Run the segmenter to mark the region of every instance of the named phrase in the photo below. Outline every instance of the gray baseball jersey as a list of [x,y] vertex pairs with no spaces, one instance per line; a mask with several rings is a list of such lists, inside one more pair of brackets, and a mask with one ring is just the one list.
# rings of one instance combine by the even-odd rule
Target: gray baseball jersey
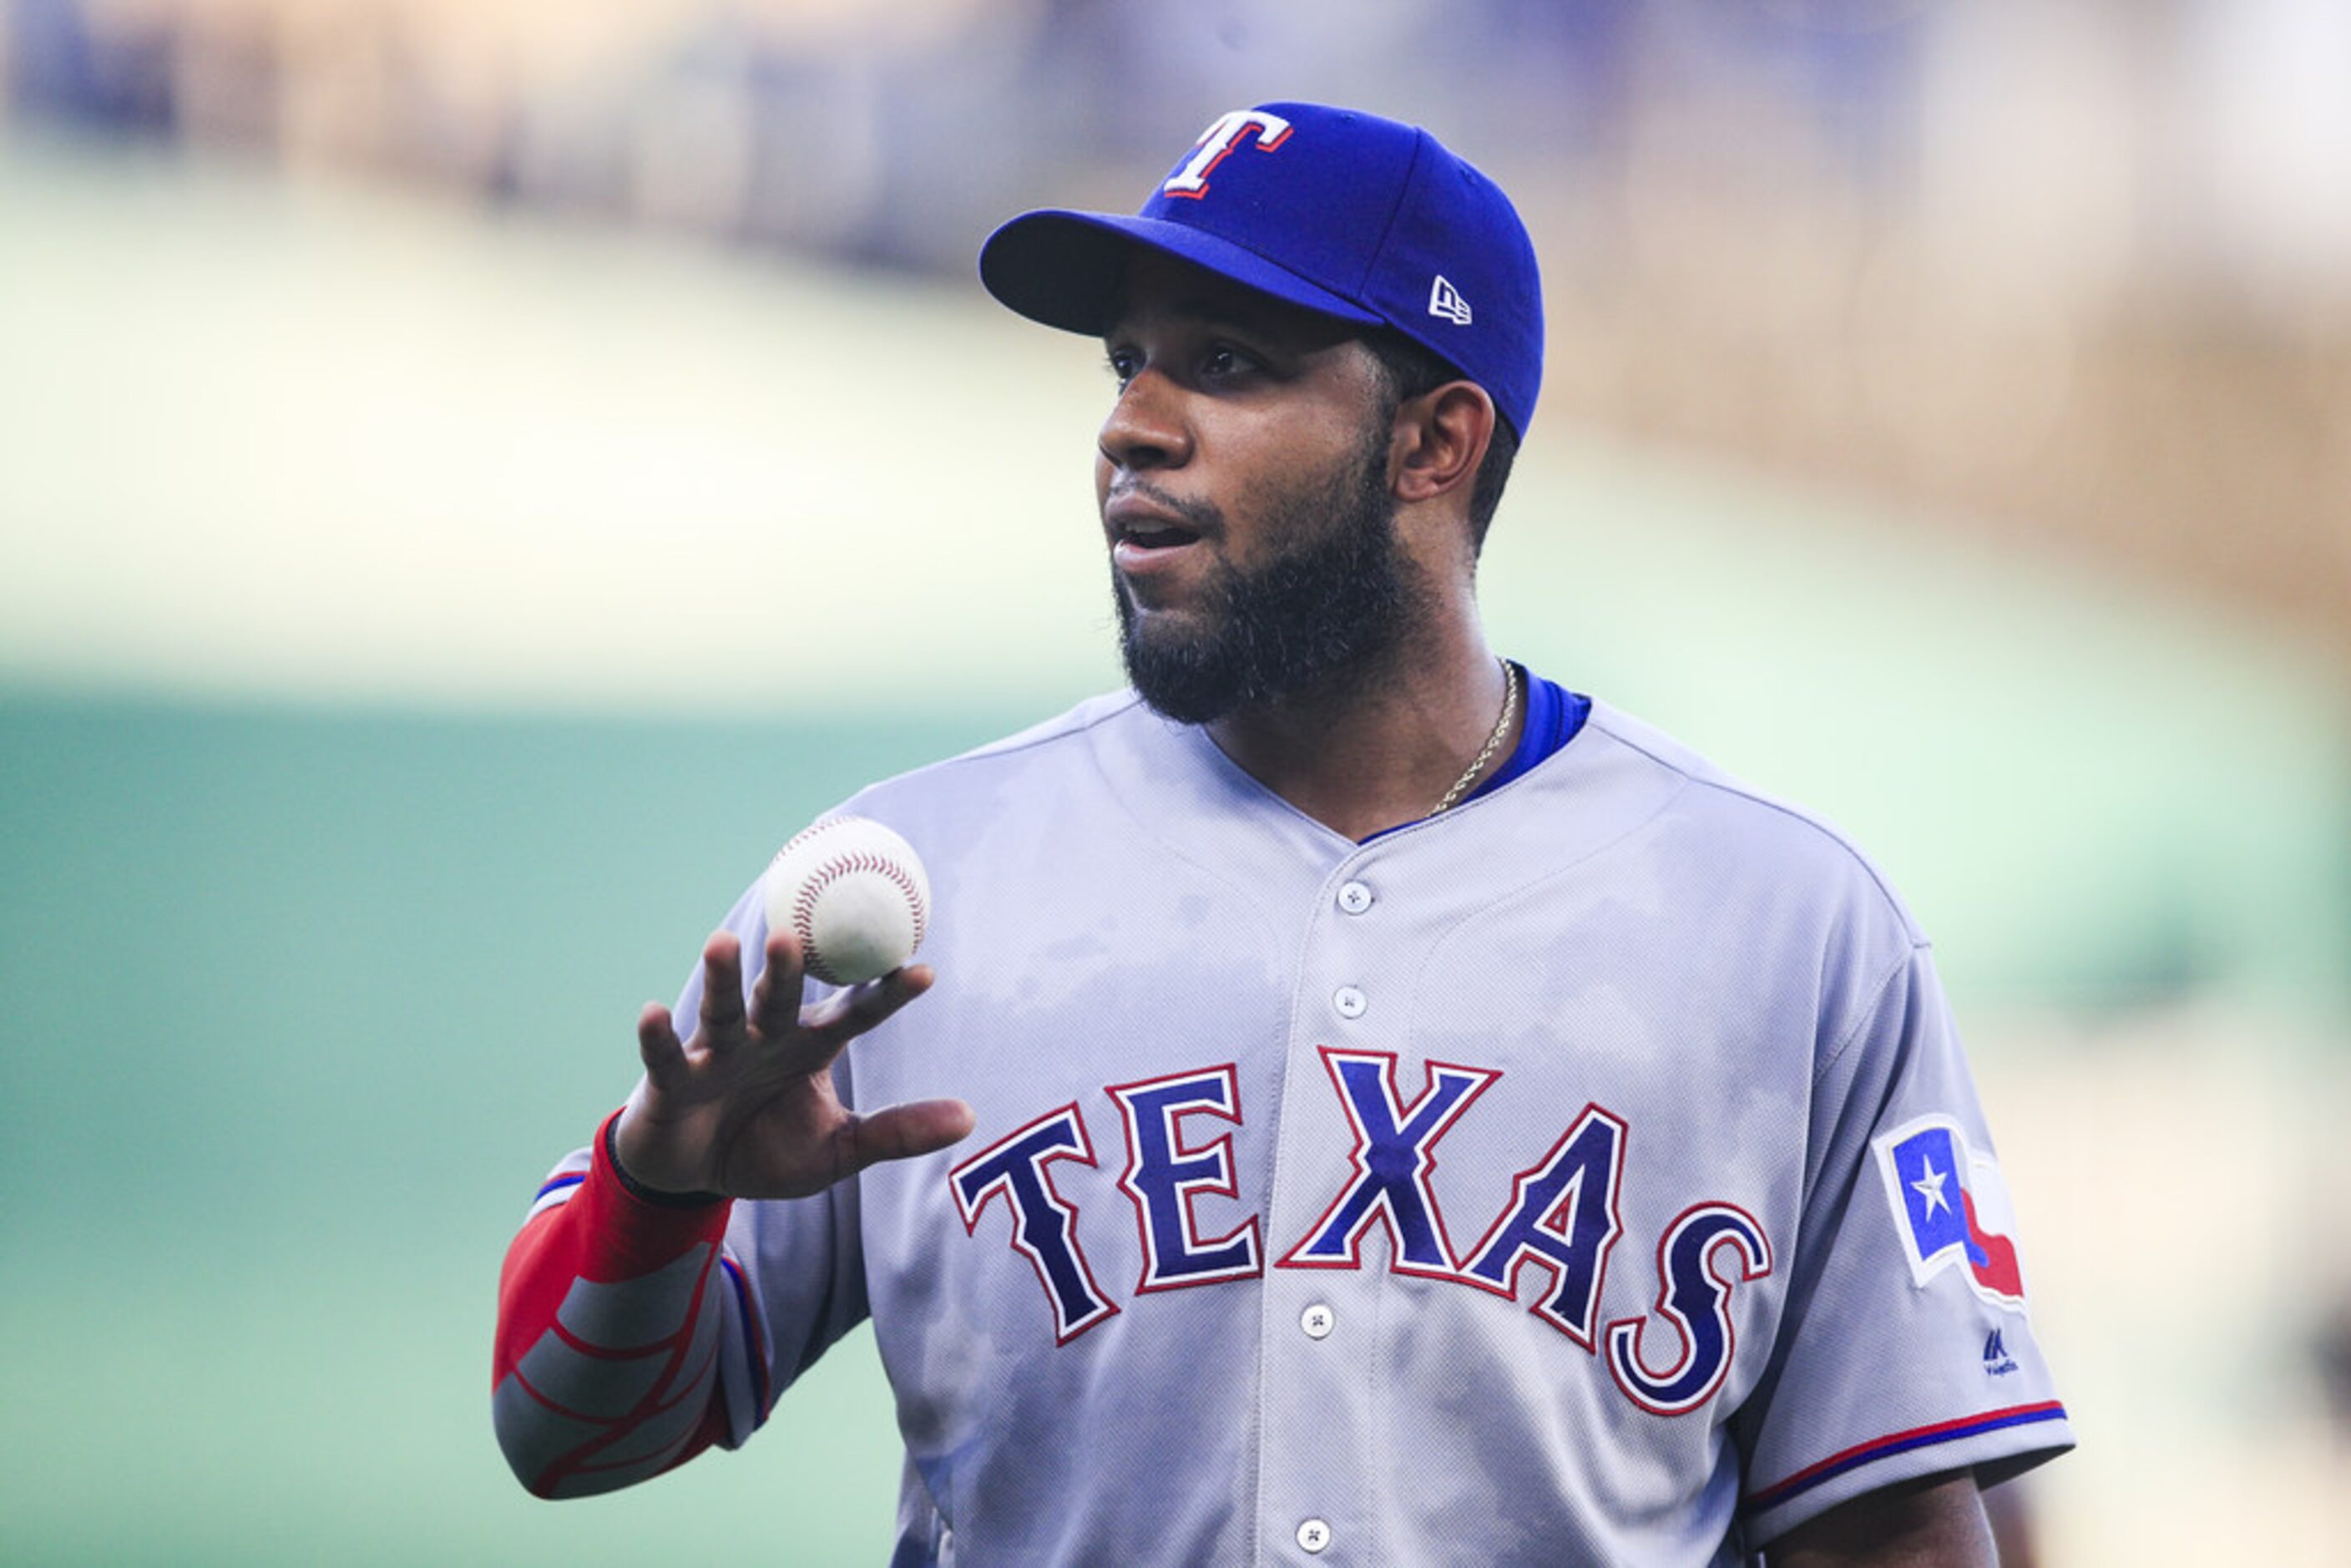
[[[925,859],[935,890],[933,992],[852,1047],[837,1071],[852,1103],[959,1094],[977,1111],[976,1134],[943,1155],[877,1166],[815,1198],[735,1205],[722,1239],[734,1288],[702,1291],[695,1311],[725,1313],[716,1360],[728,1443],[747,1438],[792,1375],[870,1316],[906,1442],[896,1563],[1733,1563],[1810,1516],[1872,1489],[1964,1466],[2000,1477],[2072,1445],[2027,1315],[2011,1209],[1925,939],[1866,860],[1816,820],[1757,794],[1604,704],[1567,747],[1500,789],[1361,845],[1289,808],[1188,728],[1118,695],[981,751],[873,787],[844,806],[900,831]],[[766,935],[755,889],[728,920],[754,954]],[[562,1166],[544,1202],[570,1197],[586,1154]]]

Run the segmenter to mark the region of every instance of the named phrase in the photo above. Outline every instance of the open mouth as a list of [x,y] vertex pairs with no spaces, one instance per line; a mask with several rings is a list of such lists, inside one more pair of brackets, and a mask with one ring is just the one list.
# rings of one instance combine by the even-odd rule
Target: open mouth
[[1180,559],[1186,549],[1201,541],[1203,531],[1172,511],[1130,497],[1114,500],[1104,514],[1113,534],[1112,559],[1122,573],[1145,574]]
[[1111,537],[1113,562],[1122,574],[1133,580],[1174,570],[1191,557],[1190,549],[1208,538],[1213,529],[1208,517],[1194,520],[1187,508],[1171,497],[1150,495],[1138,486],[1122,489],[1107,497],[1102,515]]
[[1181,526],[1155,524],[1148,527],[1121,528],[1111,552],[1113,562],[1121,574],[1131,580],[1155,578],[1164,570],[1172,570],[1189,558],[1190,548],[1199,542],[1200,535]]
[[1196,541],[1199,536],[1196,531],[1176,524],[1154,521],[1144,525],[1121,528],[1118,543],[1143,551],[1155,551],[1177,548]]

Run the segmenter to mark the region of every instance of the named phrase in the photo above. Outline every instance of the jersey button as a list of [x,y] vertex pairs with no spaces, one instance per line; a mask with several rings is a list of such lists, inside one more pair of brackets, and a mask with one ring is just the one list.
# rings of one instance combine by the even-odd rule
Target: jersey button
[[1332,1533],[1327,1522],[1318,1518],[1309,1518],[1298,1526],[1296,1539],[1301,1548],[1310,1553],[1319,1554],[1331,1544]]
[[1358,915],[1369,911],[1374,901],[1374,894],[1366,884],[1357,881],[1351,881],[1343,884],[1338,891],[1337,899],[1338,907],[1346,914]]
[[1364,993],[1354,986],[1342,987],[1332,996],[1332,1006],[1340,1017],[1349,1019],[1358,1019],[1367,1010],[1368,1000]]
[[1329,1305],[1318,1302],[1308,1306],[1301,1313],[1300,1322],[1302,1331],[1311,1339],[1319,1341],[1328,1337],[1335,1328],[1335,1313]]

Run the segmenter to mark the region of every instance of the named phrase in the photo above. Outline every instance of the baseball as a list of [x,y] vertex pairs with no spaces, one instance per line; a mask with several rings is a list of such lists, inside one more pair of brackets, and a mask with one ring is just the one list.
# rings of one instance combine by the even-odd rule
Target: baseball
[[797,934],[809,974],[831,985],[853,985],[888,973],[905,963],[920,945],[926,927],[930,896],[927,876],[920,859],[904,838],[878,821],[852,815],[822,819],[793,837],[778,853],[762,880],[768,930]]

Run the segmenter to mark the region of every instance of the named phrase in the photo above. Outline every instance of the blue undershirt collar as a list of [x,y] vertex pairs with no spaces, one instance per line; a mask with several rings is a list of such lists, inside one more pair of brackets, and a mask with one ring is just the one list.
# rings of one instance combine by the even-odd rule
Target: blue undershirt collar
[[[1456,805],[1456,809],[1489,793],[1520,778],[1565,747],[1583,727],[1593,707],[1590,697],[1568,690],[1518,665],[1524,681],[1526,711],[1521,735],[1507,763]],[[1412,823],[1404,823],[1372,835],[1360,841],[1367,843]]]

